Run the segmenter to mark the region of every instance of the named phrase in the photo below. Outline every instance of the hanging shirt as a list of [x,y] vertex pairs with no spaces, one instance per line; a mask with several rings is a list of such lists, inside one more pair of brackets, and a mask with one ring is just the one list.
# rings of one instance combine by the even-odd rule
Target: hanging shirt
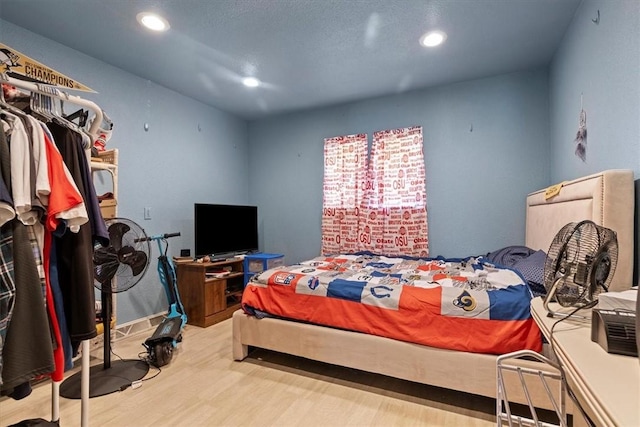
[[11,178],[11,190],[14,203],[14,208],[21,222],[26,225],[33,224],[37,219],[37,214],[32,212],[31,169],[31,160],[30,143],[28,135],[20,118],[14,114],[4,111],[3,115],[5,118],[4,123],[8,125],[5,129],[5,133],[10,136],[10,156]]
[[15,217],[15,211],[13,207],[13,201],[9,191],[4,181],[0,175],[0,226],[4,225],[7,222]]
[[[34,157],[33,149],[34,147],[33,140],[39,138],[42,132],[39,122],[32,117],[25,114],[17,114],[24,126],[29,140],[29,148],[30,160],[29,164],[30,168],[29,177],[30,177],[31,207],[32,214],[34,218],[32,222],[29,222],[29,226],[36,223],[44,216],[45,210],[37,195],[36,185],[37,187],[36,160]],[[40,238],[40,249],[42,246],[42,241]]]
[[80,226],[88,221],[88,216],[83,199],[58,149],[54,143],[53,138],[48,129],[44,134],[46,156],[48,165],[48,175],[50,186],[50,193],[47,202],[47,217],[44,225],[51,231],[55,231],[63,219],[72,232],[77,232]]
[[61,235],[72,230],[66,230],[66,226],[70,224],[77,232],[80,226],[88,221],[87,214],[82,197],[71,177],[70,173],[57,147],[52,141],[53,137],[43,123],[43,146],[47,163],[49,190],[47,197],[42,199],[47,204],[47,216],[45,222],[43,261],[45,273],[47,288],[52,293],[60,334],[55,338],[61,340],[60,350],[64,349],[62,360],[59,352],[55,352],[56,369],[52,375],[53,381],[62,380],[63,371],[72,368],[73,349],[71,344],[70,331],[67,320],[68,309],[66,309],[65,299],[60,285],[57,266],[55,244],[52,234],[57,232]]
[[43,207],[48,205],[48,197],[51,190],[48,175],[48,166],[44,136],[44,131],[42,127],[42,123],[30,116],[25,117],[31,124],[31,149],[34,167],[34,193]]
[[[3,226],[3,231],[9,227],[13,234],[12,260],[8,260],[13,266],[15,289],[15,300],[6,331],[6,339],[2,351],[2,390],[6,391],[31,380],[36,376],[50,373],[54,370],[53,349],[49,322],[46,313],[40,281],[26,227],[19,219],[15,218]],[[11,163],[13,155],[8,146],[17,146],[12,139],[8,144],[4,132],[0,132],[0,172],[8,188],[13,188]],[[7,260],[3,260],[3,269],[7,267]]]
[[[71,338],[75,345],[79,345],[80,341],[93,338],[97,335],[95,320],[95,297],[93,283],[93,243],[91,225],[85,222],[79,228],[77,233],[66,233],[56,240],[58,266],[58,277],[65,304],[65,312]],[[48,123],[47,126],[53,136],[56,145],[84,201],[88,194],[83,181],[81,163],[87,161],[82,146],[82,137],[75,132],[56,123]]]
[[[13,202],[9,191],[4,181],[2,174],[0,174],[0,387],[2,384],[2,372],[3,364],[2,353],[6,337],[6,333],[14,307],[15,301],[15,280],[13,268],[13,233],[11,225],[3,226],[15,217],[15,211],[13,208]],[[4,128],[0,126],[0,133],[4,134]]]

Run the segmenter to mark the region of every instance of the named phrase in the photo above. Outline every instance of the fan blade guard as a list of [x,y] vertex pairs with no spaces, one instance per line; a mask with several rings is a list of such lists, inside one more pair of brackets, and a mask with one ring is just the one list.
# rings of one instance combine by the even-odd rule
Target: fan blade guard
[[95,286],[103,291],[116,293],[126,291],[138,283],[147,271],[149,263],[150,245],[145,232],[137,223],[125,218],[113,218],[106,221],[110,241],[108,246],[94,248],[94,270]]
[[560,305],[567,307],[579,307],[591,305],[597,301],[597,294],[608,290],[608,286],[612,279],[616,268],[618,255],[618,246],[616,233],[612,230],[598,225],[589,220],[566,224],[555,236],[550,246],[544,268],[544,286]]

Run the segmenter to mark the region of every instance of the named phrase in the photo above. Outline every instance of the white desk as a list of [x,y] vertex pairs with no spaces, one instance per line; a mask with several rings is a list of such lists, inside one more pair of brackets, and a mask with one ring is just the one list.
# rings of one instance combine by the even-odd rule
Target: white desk
[[[607,353],[598,343],[591,341],[591,320],[567,319],[555,326],[553,334],[553,345],[560,364],[564,369],[568,385],[577,397],[583,409],[598,426],[640,427],[640,362],[637,357],[624,356]],[[548,318],[541,297],[533,299],[531,305],[532,316],[549,342],[551,342],[551,327],[560,318]],[[583,315],[591,310],[577,312]],[[559,307],[556,303],[552,307]]]

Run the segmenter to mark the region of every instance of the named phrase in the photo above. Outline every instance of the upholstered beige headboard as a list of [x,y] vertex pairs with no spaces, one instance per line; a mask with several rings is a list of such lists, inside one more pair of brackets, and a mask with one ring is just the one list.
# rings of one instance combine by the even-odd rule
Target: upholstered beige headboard
[[547,199],[545,195],[547,188],[528,195],[526,213],[526,245],[532,249],[548,251],[550,245],[557,232],[568,223],[590,219],[597,224],[616,231],[619,247],[618,263],[610,288],[611,292],[627,289],[632,285],[634,252],[633,248],[634,236],[634,178],[632,170],[608,170],[603,172],[563,183],[559,193]]

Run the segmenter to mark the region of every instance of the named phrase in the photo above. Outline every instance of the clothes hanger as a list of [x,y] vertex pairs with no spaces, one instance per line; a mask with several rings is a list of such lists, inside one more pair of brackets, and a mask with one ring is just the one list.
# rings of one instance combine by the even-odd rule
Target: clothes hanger
[[61,93],[57,88],[45,85],[38,84],[38,88],[42,93],[32,93],[32,98],[35,102],[34,105],[37,109],[38,113],[48,118],[48,120],[69,128],[75,131],[79,131],[77,125],[66,118],[64,116],[62,108],[58,108],[57,100],[61,100]]
[[43,107],[42,93],[35,92],[31,92],[29,106],[29,113],[36,118],[44,122],[48,122],[51,121],[52,116],[48,114]]
[[[78,126],[83,127],[85,127],[87,123],[88,119],[89,111],[83,109],[79,109],[73,113],[66,115],[65,116],[66,119],[75,123],[74,120],[78,119]],[[61,102],[62,109],[64,112],[64,102],[62,99]]]

